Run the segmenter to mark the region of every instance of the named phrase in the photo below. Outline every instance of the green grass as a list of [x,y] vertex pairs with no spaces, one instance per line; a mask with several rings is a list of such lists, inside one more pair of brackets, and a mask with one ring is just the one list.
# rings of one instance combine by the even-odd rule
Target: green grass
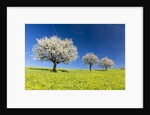
[[28,90],[124,90],[125,88],[125,70],[123,69],[111,69],[107,71],[99,70],[94,70],[90,72],[89,70],[84,70],[66,69],[57,69],[58,72],[56,73],[51,72],[50,69],[46,68],[32,68],[26,67],[25,70],[25,89]]

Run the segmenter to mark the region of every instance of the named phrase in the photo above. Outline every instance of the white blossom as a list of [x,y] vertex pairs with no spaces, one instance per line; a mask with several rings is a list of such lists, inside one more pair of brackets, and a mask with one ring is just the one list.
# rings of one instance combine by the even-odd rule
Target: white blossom
[[114,64],[114,62],[110,59],[106,57],[104,58],[103,58],[99,61],[98,65],[105,68],[107,71],[107,68],[113,66]]
[[97,64],[99,59],[98,58],[95,54],[91,53],[87,53],[85,56],[84,55],[82,59],[84,63],[89,65],[90,69],[91,72],[91,66],[94,66],[92,65]]
[[53,36],[49,38],[45,37],[40,39],[35,39],[37,40],[37,44],[34,45],[32,49],[33,51],[33,59],[35,60],[50,61],[56,64],[58,64],[62,62],[63,63],[67,64],[72,61],[77,59],[78,57],[77,47],[73,45],[73,43],[72,39],[70,39],[66,38],[62,40],[62,39],[56,36]]

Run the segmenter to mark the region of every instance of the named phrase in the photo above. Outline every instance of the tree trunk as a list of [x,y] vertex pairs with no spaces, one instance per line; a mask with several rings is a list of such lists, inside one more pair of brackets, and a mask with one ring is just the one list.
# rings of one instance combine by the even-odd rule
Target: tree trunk
[[54,72],[57,72],[56,69],[57,64],[55,63],[54,62],[53,69],[52,71]]
[[106,72],[107,71],[107,67],[105,67]]
[[92,66],[91,65],[89,66],[90,72],[92,69],[91,68]]

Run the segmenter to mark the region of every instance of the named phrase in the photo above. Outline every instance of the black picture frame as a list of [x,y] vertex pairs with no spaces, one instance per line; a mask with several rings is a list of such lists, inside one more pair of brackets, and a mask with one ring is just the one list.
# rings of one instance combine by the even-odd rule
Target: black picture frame
[[[7,106],[7,7],[38,7],[52,7],[56,6],[63,7],[81,7],[79,6],[86,7],[88,6],[97,7],[143,7],[144,9],[144,18],[143,25],[144,23],[143,48],[143,72],[144,82],[143,80],[144,87],[143,92],[144,90],[143,96],[144,96],[143,100],[144,104],[143,102],[144,107],[141,109],[135,108],[129,109],[131,108],[121,108],[123,109],[115,108],[116,109],[112,108],[113,109],[107,108],[72,108],[73,111],[74,110],[84,110],[99,110],[103,113],[110,113],[112,112],[117,113],[124,112],[137,114],[138,113],[143,114],[146,112],[150,112],[150,98],[149,100],[150,94],[149,96],[150,88],[150,82],[149,84],[150,78],[147,69],[149,63],[148,59],[148,55],[149,53],[145,50],[149,49],[148,40],[150,37],[150,33],[148,28],[150,25],[149,20],[150,20],[149,16],[150,12],[150,9],[143,0],[106,0],[98,1],[94,0],[90,1],[79,1],[81,0],[75,1],[64,0],[62,1],[56,0],[52,1],[48,1],[44,0],[40,1],[32,0],[26,1],[28,0],[3,0],[2,2],[1,0],[0,11],[0,25],[1,31],[0,38],[4,41],[1,41],[1,47],[3,55],[2,56],[3,67],[1,72],[3,72],[3,76],[2,74],[0,78],[1,84],[0,82],[1,88],[1,109],[3,112],[7,112],[13,110],[17,111],[21,110],[23,110],[19,112],[25,111],[29,111],[28,112],[32,110],[34,111],[41,112],[41,115],[44,110],[55,110],[56,113],[58,109],[59,110],[67,110],[65,109],[71,110],[72,109],[67,108],[59,108],[61,109],[55,108],[35,108],[31,109],[27,108],[23,108],[19,109],[20,108],[14,108],[8,109]],[[146,44],[147,42],[147,46]]]

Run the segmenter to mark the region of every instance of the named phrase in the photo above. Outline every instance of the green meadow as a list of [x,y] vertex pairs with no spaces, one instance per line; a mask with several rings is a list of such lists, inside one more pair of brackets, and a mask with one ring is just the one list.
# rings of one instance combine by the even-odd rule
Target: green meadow
[[109,69],[108,71],[100,70],[91,70],[93,71],[85,70],[67,69],[57,69],[57,73],[51,72],[51,69],[47,68],[40,68],[26,67],[25,70],[25,89],[28,90],[125,90],[125,70],[123,69]]

